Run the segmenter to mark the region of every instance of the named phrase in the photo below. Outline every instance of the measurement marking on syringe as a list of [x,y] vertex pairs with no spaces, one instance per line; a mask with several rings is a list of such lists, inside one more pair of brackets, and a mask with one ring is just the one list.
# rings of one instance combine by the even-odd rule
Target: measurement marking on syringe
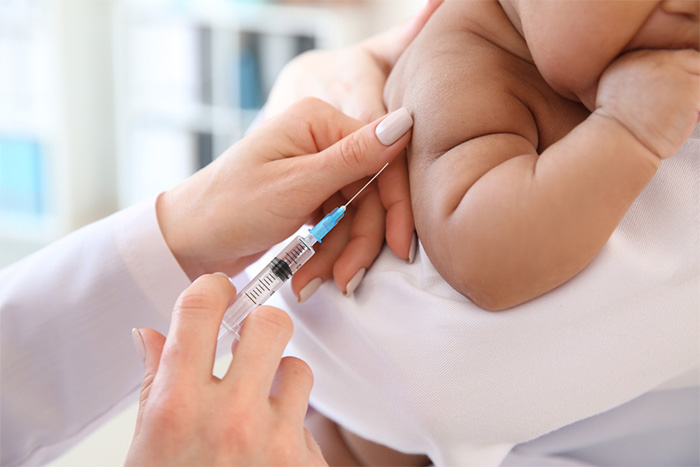
[[270,288],[274,283],[275,282],[268,277],[270,276],[266,276],[261,279],[260,285],[264,286],[268,291],[271,290]]
[[294,252],[294,259],[298,258],[301,254],[303,252],[300,246],[296,246],[292,251],[293,254]]
[[299,258],[304,252],[304,248],[300,245],[296,245],[292,250],[290,250],[287,256],[292,263],[297,264],[297,261]]

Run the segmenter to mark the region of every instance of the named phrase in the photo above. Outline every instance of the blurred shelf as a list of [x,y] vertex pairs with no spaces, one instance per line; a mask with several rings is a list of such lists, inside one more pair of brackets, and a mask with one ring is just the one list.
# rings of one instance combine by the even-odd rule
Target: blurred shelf
[[[243,136],[264,103],[277,76],[286,63],[300,53],[313,48],[339,48],[367,35],[367,2],[318,2],[300,3],[218,0],[157,0],[153,1],[123,0],[115,4],[114,26],[117,141],[119,168],[119,202],[124,206],[171,187],[212,160]],[[149,170],[163,163],[180,169],[170,171],[170,179],[161,172],[155,176],[144,176],[144,171]],[[170,149],[168,158],[156,149],[159,144]]]

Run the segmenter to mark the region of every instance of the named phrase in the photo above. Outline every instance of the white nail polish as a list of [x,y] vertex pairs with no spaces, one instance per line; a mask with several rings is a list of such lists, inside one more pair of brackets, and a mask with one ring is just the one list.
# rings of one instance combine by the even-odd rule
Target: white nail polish
[[415,253],[417,245],[417,237],[415,231],[412,235],[411,243],[409,249],[409,256],[407,260],[407,264],[412,264],[415,258]]
[[366,268],[361,268],[348,283],[346,287],[346,291],[343,294],[347,296],[352,295],[362,280],[366,272]]
[[413,120],[409,112],[405,107],[401,107],[401,108],[389,114],[376,128],[375,132],[378,139],[384,146],[389,146],[395,142],[411,128],[413,124]]
[[315,278],[304,286],[299,293],[298,303],[303,303],[315,293],[324,281],[320,278]]
[[143,363],[145,363],[146,355],[146,347],[139,329],[135,328],[132,328],[132,338],[137,351]]

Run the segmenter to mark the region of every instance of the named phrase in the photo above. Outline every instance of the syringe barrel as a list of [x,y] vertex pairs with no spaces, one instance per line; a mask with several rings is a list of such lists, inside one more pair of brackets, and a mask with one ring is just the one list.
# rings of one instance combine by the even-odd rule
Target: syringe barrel
[[[312,246],[316,240],[310,235],[306,237],[297,236],[238,293],[233,303],[223,315],[222,327],[236,336],[243,320],[254,307],[264,304],[271,295],[276,291],[302,266],[315,254]],[[223,337],[221,332],[219,338]]]

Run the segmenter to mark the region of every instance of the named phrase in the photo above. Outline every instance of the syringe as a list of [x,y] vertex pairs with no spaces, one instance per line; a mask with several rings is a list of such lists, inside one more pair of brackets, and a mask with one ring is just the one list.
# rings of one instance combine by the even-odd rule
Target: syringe
[[239,340],[238,332],[243,321],[253,308],[264,303],[271,296],[300,268],[315,254],[313,246],[316,242],[320,242],[343,217],[347,207],[371,182],[375,180],[388,165],[388,163],[376,174],[344,205],[336,208],[328,214],[304,236],[298,235],[238,293],[233,302],[224,315],[219,333],[218,340],[230,333]]

